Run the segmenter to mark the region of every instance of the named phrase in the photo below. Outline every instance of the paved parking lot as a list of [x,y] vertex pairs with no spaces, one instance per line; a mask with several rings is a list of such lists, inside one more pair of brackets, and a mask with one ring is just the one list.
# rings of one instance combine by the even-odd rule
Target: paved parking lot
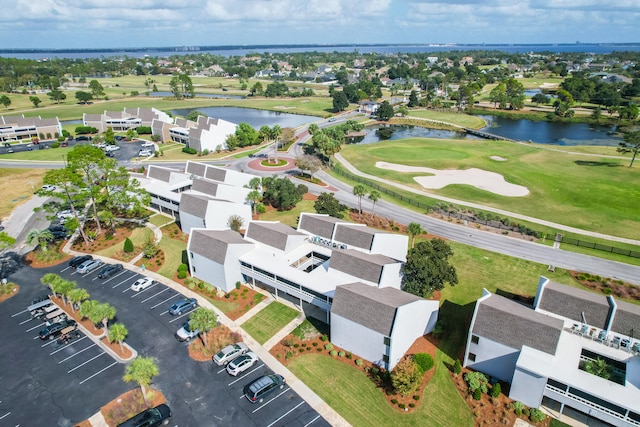
[[[31,319],[25,309],[34,297],[46,290],[39,280],[42,275],[52,272],[77,282],[79,287],[87,289],[93,299],[112,304],[117,310],[117,318],[111,322],[123,322],[130,332],[126,342],[144,356],[153,356],[157,361],[160,373],[151,386],[163,391],[173,412],[171,425],[182,426],[226,425],[241,426],[328,426],[327,422],[301,398],[287,386],[270,394],[262,403],[253,404],[243,397],[242,387],[254,379],[273,372],[259,360],[251,369],[233,378],[222,368],[211,362],[196,362],[189,358],[185,343],[178,342],[173,335],[188,320],[189,312],[174,317],[168,313],[168,307],[185,296],[159,282],[139,292],[132,291],[129,286],[142,275],[126,270],[107,280],[97,279],[97,270],[82,276],[64,264],[53,268],[35,270],[24,266],[11,279],[22,286],[19,294],[2,305],[1,314],[5,328],[0,328],[0,338],[16,347],[15,353],[21,355],[20,363],[3,382],[0,392],[0,425],[73,425],[64,422],[77,422],[89,417],[103,405],[124,391],[136,386],[122,382],[124,365],[115,361],[90,339],[83,335],[62,346],[55,341],[41,341],[37,335],[42,323]],[[40,410],[49,415],[38,418],[32,415],[35,400]],[[33,388],[37,391],[35,399],[29,393]]]

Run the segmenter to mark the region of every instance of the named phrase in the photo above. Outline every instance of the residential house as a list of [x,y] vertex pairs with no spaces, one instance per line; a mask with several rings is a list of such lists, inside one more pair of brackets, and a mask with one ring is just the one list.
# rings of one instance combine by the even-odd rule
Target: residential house
[[27,142],[31,142],[32,138],[49,139],[57,138],[62,132],[62,126],[57,117],[53,118],[48,118],[42,119],[40,116],[27,118],[22,115],[12,115],[10,116],[0,116],[0,141],[4,142],[9,141],[15,141],[22,140]]
[[217,118],[199,116],[195,122],[180,117],[176,118],[174,123],[158,120],[153,120],[152,125],[152,134],[158,136],[162,142],[172,141],[180,143],[199,152],[206,150],[213,151],[219,149],[226,149],[226,138],[230,135],[235,133],[237,125],[233,123]]
[[171,117],[167,114],[154,108],[131,108],[126,108],[122,111],[110,111],[106,110],[101,114],[93,114],[83,113],[83,126],[88,126],[97,128],[99,132],[104,132],[109,128],[117,132],[125,131],[142,126],[146,126],[151,127],[154,121],[165,123],[172,123]]

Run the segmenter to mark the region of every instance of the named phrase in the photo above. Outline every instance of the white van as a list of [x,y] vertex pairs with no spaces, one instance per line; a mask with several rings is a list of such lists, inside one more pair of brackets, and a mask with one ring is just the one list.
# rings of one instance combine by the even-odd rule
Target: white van
[[53,305],[53,302],[49,299],[47,299],[28,306],[27,310],[30,311],[31,315],[34,317],[38,317],[44,314],[44,309]]

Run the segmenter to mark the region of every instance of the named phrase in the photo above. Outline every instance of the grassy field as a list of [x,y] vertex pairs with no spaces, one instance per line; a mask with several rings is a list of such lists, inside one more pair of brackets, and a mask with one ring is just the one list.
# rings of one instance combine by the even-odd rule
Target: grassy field
[[[153,238],[153,231],[146,227],[140,227],[135,229],[134,229],[130,237],[135,247],[141,247],[149,238]],[[106,248],[102,250],[95,252],[98,256],[99,255],[107,257],[112,257],[118,252],[122,251],[124,245],[122,244]]]
[[186,243],[182,241],[163,236],[158,245],[165,255],[165,259],[164,263],[157,272],[163,276],[172,279],[179,266],[182,262],[182,254],[186,249]]
[[448,360],[447,356],[439,352],[437,356],[436,372],[425,389],[420,405],[414,413],[404,414],[390,407],[383,395],[366,375],[355,368],[325,355],[307,354],[296,357],[288,366],[291,371],[350,423],[355,426],[473,426],[472,414],[460,396],[449,378],[446,366],[442,363]]
[[303,200],[296,205],[292,210],[280,212],[276,210],[270,210],[264,214],[260,214],[259,219],[267,221],[279,221],[292,227],[296,228],[298,224],[298,218],[301,212],[315,212],[313,205],[315,201],[307,200]]
[[300,313],[296,310],[278,302],[274,301],[244,323],[242,324],[242,328],[257,341],[261,344],[263,344],[290,322],[297,317]]
[[33,193],[42,186],[42,178],[46,171],[45,169],[15,169],[5,168],[0,170],[0,191],[3,196],[4,202],[0,204],[0,220],[6,219],[16,207],[22,204],[32,197]]
[[419,109],[415,110],[411,109],[406,117],[415,117],[434,120],[441,121],[469,128],[479,129],[487,125],[486,123],[482,118],[475,116],[464,114],[448,113],[430,110],[421,110]]
[[[340,153],[360,171],[424,190],[412,179],[427,173],[403,173],[375,168],[375,162],[380,161],[441,169],[461,169],[478,168],[503,175],[507,182],[524,186],[530,190],[530,195],[523,197],[510,197],[502,196],[467,185],[451,185],[439,190],[428,190],[434,194],[491,206],[583,229],[624,237],[640,239],[640,230],[637,226],[637,211],[634,204],[640,195],[640,168],[629,168],[627,160],[614,159],[544,150],[528,145],[497,141],[471,140],[449,140],[413,138],[399,141],[390,141],[366,145],[345,145]],[[500,156],[507,161],[493,161],[490,156]]]

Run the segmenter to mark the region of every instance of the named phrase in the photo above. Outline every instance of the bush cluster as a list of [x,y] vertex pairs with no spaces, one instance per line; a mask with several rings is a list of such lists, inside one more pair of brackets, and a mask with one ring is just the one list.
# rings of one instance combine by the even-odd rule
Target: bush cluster
[[413,358],[415,362],[421,370],[424,373],[430,370],[434,365],[434,361],[432,357],[428,354],[426,353],[419,353],[413,356]]

